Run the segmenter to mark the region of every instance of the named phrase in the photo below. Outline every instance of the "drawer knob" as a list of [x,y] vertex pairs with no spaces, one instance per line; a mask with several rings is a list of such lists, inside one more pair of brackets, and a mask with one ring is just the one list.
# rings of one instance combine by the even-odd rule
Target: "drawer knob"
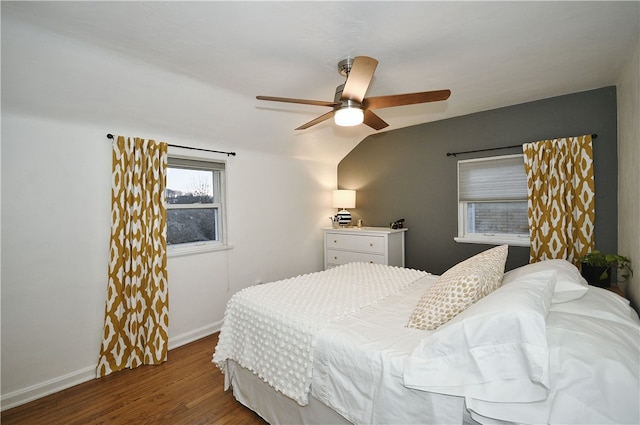
[[369,244],[371,248],[372,247],[375,245],[372,243]]

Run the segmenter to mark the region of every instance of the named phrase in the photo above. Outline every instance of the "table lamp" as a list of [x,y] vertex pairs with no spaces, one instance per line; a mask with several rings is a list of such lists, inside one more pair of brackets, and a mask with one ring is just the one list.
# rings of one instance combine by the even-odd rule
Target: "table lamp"
[[356,190],[333,190],[333,207],[340,209],[337,214],[338,222],[339,226],[346,226],[350,224],[351,220],[351,213],[345,209],[348,208],[355,208],[356,204]]

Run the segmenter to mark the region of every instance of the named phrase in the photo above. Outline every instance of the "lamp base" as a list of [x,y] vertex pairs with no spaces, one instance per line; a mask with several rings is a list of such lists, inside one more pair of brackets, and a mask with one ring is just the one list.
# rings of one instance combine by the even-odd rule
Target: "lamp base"
[[337,213],[338,223],[341,226],[348,226],[351,222],[352,217],[350,212],[344,209],[342,209]]

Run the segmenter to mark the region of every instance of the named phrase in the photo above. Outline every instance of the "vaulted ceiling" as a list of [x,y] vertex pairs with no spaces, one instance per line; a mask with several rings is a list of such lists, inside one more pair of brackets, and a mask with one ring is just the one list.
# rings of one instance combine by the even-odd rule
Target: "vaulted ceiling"
[[345,81],[336,71],[339,60],[365,54],[380,61],[367,95],[374,96],[450,88],[453,94],[447,101],[377,110],[377,114],[391,125],[383,131],[615,84],[630,51],[638,46],[640,11],[639,2],[358,2],[240,2],[2,2],[2,107],[67,120],[140,129],[154,128],[157,135],[178,134],[218,147],[243,148],[333,162],[338,161],[373,130],[365,126],[341,129],[328,120],[307,130],[295,131],[296,127],[329,110],[325,107],[256,101],[256,94],[332,101],[336,86]]

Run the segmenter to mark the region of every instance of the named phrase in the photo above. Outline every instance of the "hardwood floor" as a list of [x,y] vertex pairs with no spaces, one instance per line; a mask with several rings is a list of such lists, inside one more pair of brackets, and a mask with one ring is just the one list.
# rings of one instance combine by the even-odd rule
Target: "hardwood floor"
[[195,425],[224,424],[263,425],[267,423],[253,412],[236,401],[230,391],[223,392],[224,378],[221,372],[211,361],[213,352],[217,343],[218,333],[170,351],[168,361],[158,366],[145,366],[130,370],[124,370],[100,379],[93,380],[21,406],[2,412],[0,422],[4,425],[85,425],[89,424],[128,425],[148,424],[161,425]]

